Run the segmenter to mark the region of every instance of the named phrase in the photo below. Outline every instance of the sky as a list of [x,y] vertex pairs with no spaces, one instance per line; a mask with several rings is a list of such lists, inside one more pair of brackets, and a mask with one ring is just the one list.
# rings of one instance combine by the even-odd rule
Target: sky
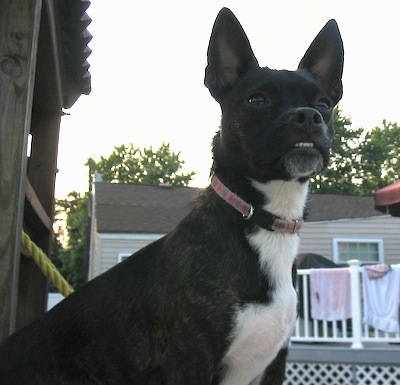
[[213,23],[218,12],[224,6],[229,7],[240,21],[249,39],[260,65],[275,69],[295,70],[310,43],[329,19],[336,19],[344,42],[345,58],[343,79],[344,95],[338,106],[344,115],[350,117],[354,126],[369,129],[381,125],[383,120],[400,123],[400,21],[400,3],[396,0],[383,0],[372,2],[353,0],[329,0],[229,1],[155,0],[151,1],[121,0],[110,6],[110,2],[93,0],[87,12],[93,21],[88,28],[93,37],[89,45],[93,53],[88,58],[93,88],[89,96],[82,95],[62,119],[59,142],[58,169],[55,193],[57,198],[65,198],[70,191],[88,192],[87,168],[83,165],[89,157],[96,159],[109,156],[115,146],[132,143],[137,148],[152,147],[157,150],[162,143],[169,143],[172,151],[180,153],[180,157],[185,163],[181,172],[195,171],[196,175],[190,185],[194,187],[207,187],[211,160],[211,141],[220,124],[220,108],[203,83],[207,48]]

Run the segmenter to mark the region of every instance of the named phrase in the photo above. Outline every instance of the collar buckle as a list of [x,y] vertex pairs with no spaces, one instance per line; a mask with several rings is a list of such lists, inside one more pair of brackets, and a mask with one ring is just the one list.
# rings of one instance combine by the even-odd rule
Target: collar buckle
[[246,220],[251,220],[252,216],[253,218],[254,212],[254,207],[250,204],[249,210],[248,214],[242,214],[243,218]]
[[294,234],[297,233],[299,229],[298,228],[299,221],[300,220],[296,219],[292,222],[294,222],[292,232],[290,233]]

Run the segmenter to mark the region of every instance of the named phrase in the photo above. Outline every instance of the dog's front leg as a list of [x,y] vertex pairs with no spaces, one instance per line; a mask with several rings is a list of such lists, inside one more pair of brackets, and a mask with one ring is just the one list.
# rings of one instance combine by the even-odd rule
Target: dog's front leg
[[266,369],[262,377],[262,379],[259,385],[282,385],[285,379],[285,375],[286,359],[288,353],[288,349],[289,348],[285,347],[280,350],[278,354],[268,367]]
[[162,385],[212,385],[214,374],[210,368],[199,364],[201,361],[197,355],[193,352],[189,353],[190,357],[188,356],[180,359],[176,356],[164,364],[162,369],[163,375]]

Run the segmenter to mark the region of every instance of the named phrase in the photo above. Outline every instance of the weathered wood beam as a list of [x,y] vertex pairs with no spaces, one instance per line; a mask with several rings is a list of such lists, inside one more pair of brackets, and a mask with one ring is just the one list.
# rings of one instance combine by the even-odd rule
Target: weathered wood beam
[[42,226],[47,229],[50,234],[52,233],[52,221],[41,203],[35,191],[27,178],[26,185],[26,198],[33,210],[35,215],[35,220],[39,220],[41,225]]
[[26,155],[27,137],[30,130],[36,63],[37,46],[41,14],[42,0],[0,0],[0,154],[0,341],[6,337],[16,329],[16,321],[20,260],[20,245],[25,194],[27,160]]

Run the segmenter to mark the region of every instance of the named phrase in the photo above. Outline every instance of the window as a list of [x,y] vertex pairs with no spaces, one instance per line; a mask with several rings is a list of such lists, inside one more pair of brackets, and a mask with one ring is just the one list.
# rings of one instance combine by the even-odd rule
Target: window
[[133,254],[131,253],[118,253],[118,263],[119,263],[126,259],[127,258]]
[[339,264],[346,263],[350,260],[358,260],[362,263],[383,263],[384,256],[383,255],[383,243],[382,239],[356,239],[334,238],[333,243],[333,258],[334,262]]

